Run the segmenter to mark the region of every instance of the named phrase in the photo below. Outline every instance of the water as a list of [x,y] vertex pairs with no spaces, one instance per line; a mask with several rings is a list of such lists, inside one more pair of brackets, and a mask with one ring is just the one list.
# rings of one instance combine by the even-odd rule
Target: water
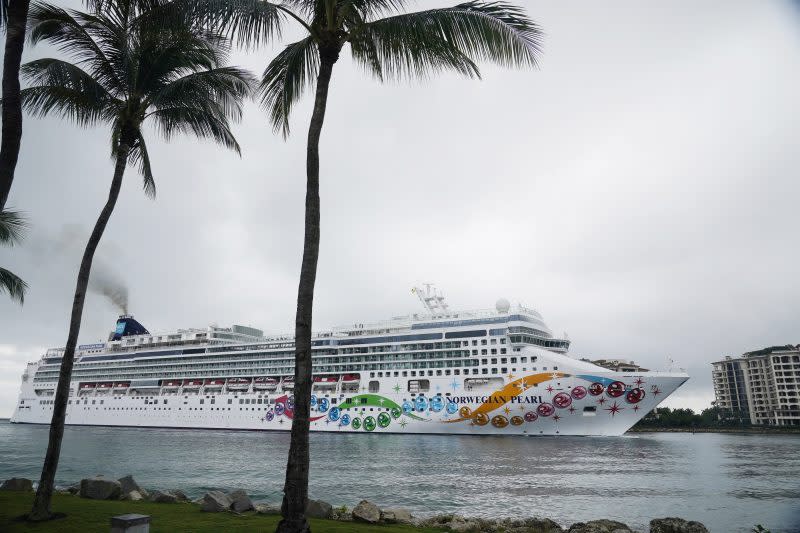
[[[364,497],[380,505],[407,507],[416,515],[452,512],[470,516],[548,516],[563,525],[598,518],[614,518],[646,532],[649,519],[673,515],[704,522],[713,533],[746,532],[759,523],[775,532],[800,532],[800,435],[675,434],[654,433],[614,438],[562,437],[484,437],[415,435],[312,434],[311,496],[351,508]],[[66,485],[96,473],[115,478],[131,473],[142,486],[162,489],[181,488],[194,498],[206,490],[243,488],[257,500],[278,504],[289,439],[288,433],[115,428],[66,427],[57,484]],[[2,420],[0,424],[0,479],[16,476],[38,479],[48,433],[46,426],[14,425]]]

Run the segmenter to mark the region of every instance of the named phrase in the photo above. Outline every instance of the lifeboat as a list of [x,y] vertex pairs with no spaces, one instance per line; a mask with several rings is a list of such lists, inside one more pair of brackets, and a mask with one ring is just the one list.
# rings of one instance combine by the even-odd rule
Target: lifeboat
[[194,390],[199,389],[203,382],[202,380],[185,380],[183,383],[183,388],[186,390]]
[[335,383],[338,381],[337,377],[327,376],[328,377],[318,376],[314,376],[313,378],[313,382],[316,383]]
[[294,378],[290,376],[291,377],[287,377],[283,378],[283,380],[282,385],[284,389],[293,389],[294,387]]
[[103,382],[105,383],[101,383],[96,387],[99,389],[103,389],[103,390],[112,388],[113,384],[114,383],[108,382]]
[[165,389],[174,389],[180,386],[183,383],[179,380],[171,380],[163,382],[162,383],[162,387]]
[[343,383],[344,382],[351,382],[360,381],[360,375],[358,374],[345,374],[342,378]]
[[224,385],[225,381],[226,380],[220,379],[206,379],[205,382],[205,388],[208,389],[216,389],[220,388]]
[[274,378],[268,377],[257,377],[254,381],[253,387],[257,390],[272,390],[276,389],[278,384],[278,380]]
[[249,388],[251,381],[249,378],[230,378],[227,382],[227,388],[230,390],[246,390]]
[[130,386],[130,382],[115,382],[113,386],[114,389],[126,389]]
[[97,386],[96,385],[95,383],[82,383],[80,386],[81,391],[82,390],[87,389],[93,389]]

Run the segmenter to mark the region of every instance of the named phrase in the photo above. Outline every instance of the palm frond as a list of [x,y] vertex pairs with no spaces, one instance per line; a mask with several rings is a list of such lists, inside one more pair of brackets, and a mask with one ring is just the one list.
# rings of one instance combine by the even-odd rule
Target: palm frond
[[241,45],[248,46],[256,46],[281,37],[282,29],[286,16],[285,10],[280,8],[278,4],[263,0],[188,0],[194,4],[194,9],[198,19],[233,39]]
[[8,0],[0,0],[0,28],[4,28],[7,22]]
[[24,299],[28,286],[26,282],[11,272],[1,267],[0,268],[0,293],[6,293],[14,300],[24,305]]
[[6,209],[0,212],[0,243],[7,245],[12,246],[21,242],[23,238],[23,233],[28,227],[28,222],[19,212]]
[[119,102],[108,94],[105,88],[87,73],[77,66],[66,61],[49,58],[44,58],[23,64],[20,70],[23,77],[35,85],[21,90],[22,107],[35,116],[44,116],[52,112],[73,119],[79,124],[85,126],[108,118]]
[[[464,56],[471,61],[489,61],[505,66],[536,66],[541,47],[542,33],[539,27],[527,17],[521,8],[502,2],[487,2],[475,0],[452,7],[397,15],[367,23],[352,30],[351,43],[355,43],[354,53],[359,61],[372,68],[363,49],[363,42],[374,42],[385,72],[396,75],[403,73],[419,73],[451,68],[466,74],[472,69],[463,60]],[[423,51],[431,46],[433,54]]]
[[290,114],[293,106],[307,88],[313,84],[319,68],[319,55],[313,38],[309,36],[302,40],[289,45],[274,58],[264,71],[259,88],[260,99],[263,107],[268,111],[271,122],[275,131],[282,131],[284,136],[288,136],[290,130],[289,125]]
[[129,163],[137,165],[143,178],[143,189],[145,194],[148,198],[155,199],[156,195],[156,186],[150,163],[149,155],[144,138],[140,131],[138,136],[129,154]]
[[241,118],[241,101],[250,94],[255,81],[252,75],[248,71],[235,67],[219,67],[191,73],[172,81],[161,89],[153,94],[148,104],[156,109],[190,105],[204,99],[214,101],[224,109],[225,114],[237,120]]
[[207,104],[194,107],[185,106],[159,109],[150,115],[160,133],[168,140],[176,133],[190,133],[199,138],[210,138],[227,148],[235,150],[239,155],[241,151],[239,145],[230,129],[229,122],[222,109],[218,106]]

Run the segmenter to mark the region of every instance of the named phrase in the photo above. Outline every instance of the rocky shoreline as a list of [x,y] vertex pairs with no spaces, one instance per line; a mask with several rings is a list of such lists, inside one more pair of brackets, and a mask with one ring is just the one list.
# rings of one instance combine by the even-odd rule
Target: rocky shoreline
[[[370,524],[405,524],[417,527],[437,528],[459,533],[647,533],[614,520],[602,519],[575,523],[563,527],[551,519],[538,517],[490,519],[470,517],[454,514],[442,514],[429,517],[414,517],[406,508],[382,508],[364,499],[351,510],[344,506],[336,507],[327,502],[310,499],[307,506],[307,517]],[[80,482],[58,491],[82,498],[97,500],[149,501],[155,503],[197,505],[198,512],[280,514],[278,507],[253,502],[244,490],[235,490],[229,493],[221,491],[208,491],[202,497],[192,500],[181,490],[147,490],[139,486],[131,474],[115,480],[100,476],[82,479]],[[649,524],[649,533],[708,533],[708,529],[701,523],[674,517],[654,518]],[[13,478],[3,482],[0,489],[6,491],[33,491],[33,481],[22,478]]]

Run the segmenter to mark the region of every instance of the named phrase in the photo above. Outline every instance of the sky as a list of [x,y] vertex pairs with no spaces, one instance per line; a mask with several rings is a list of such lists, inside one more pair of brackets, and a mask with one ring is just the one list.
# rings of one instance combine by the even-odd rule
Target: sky
[[[710,362],[766,346],[800,342],[800,299],[798,234],[800,87],[800,10],[795,2],[774,0],[559,2],[518,0],[546,32],[539,69],[519,71],[483,65],[481,81],[445,74],[425,81],[381,84],[355,66],[346,50],[335,68],[321,145],[321,252],[315,298],[314,329],[381,320],[423,309],[409,289],[422,281],[438,284],[454,309],[492,308],[500,296],[538,309],[555,333],[568,332],[573,357],[630,359],[650,369],[668,369],[670,358],[692,378],[663,405],[703,409],[713,400]],[[131,169],[97,255],[95,274],[119,280],[128,287],[130,310],[152,332],[237,323],[276,333],[292,331],[303,236],[305,136],[311,106],[309,96],[296,108],[288,141],[274,135],[263,111],[251,101],[235,130],[243,156],[185,136],[163,143],[152,130],[146,131],[159,194],[154,201],[142,194],[141,177]],[[0,297],[0,417],[11,416],[26,362],[38,359],[47,347],[64,346],[80,254],[106,197],[112,174],[108,127],[82,129],[58,118],[25,119],[21,157],[9,204],[26,212],[32,226],[22,247],[0,249],[0,264],[22,276],[31,286],[23,307]],[[80,343],[104,341],[119,314],[107,297],[91,292],[84,310]],[[260,74],[279,46],[236,53],[231,61]],[[26,52],[25,59],[58,54],[40,45]],[[450,2],[419,0],[417,8],[444,6]]]

